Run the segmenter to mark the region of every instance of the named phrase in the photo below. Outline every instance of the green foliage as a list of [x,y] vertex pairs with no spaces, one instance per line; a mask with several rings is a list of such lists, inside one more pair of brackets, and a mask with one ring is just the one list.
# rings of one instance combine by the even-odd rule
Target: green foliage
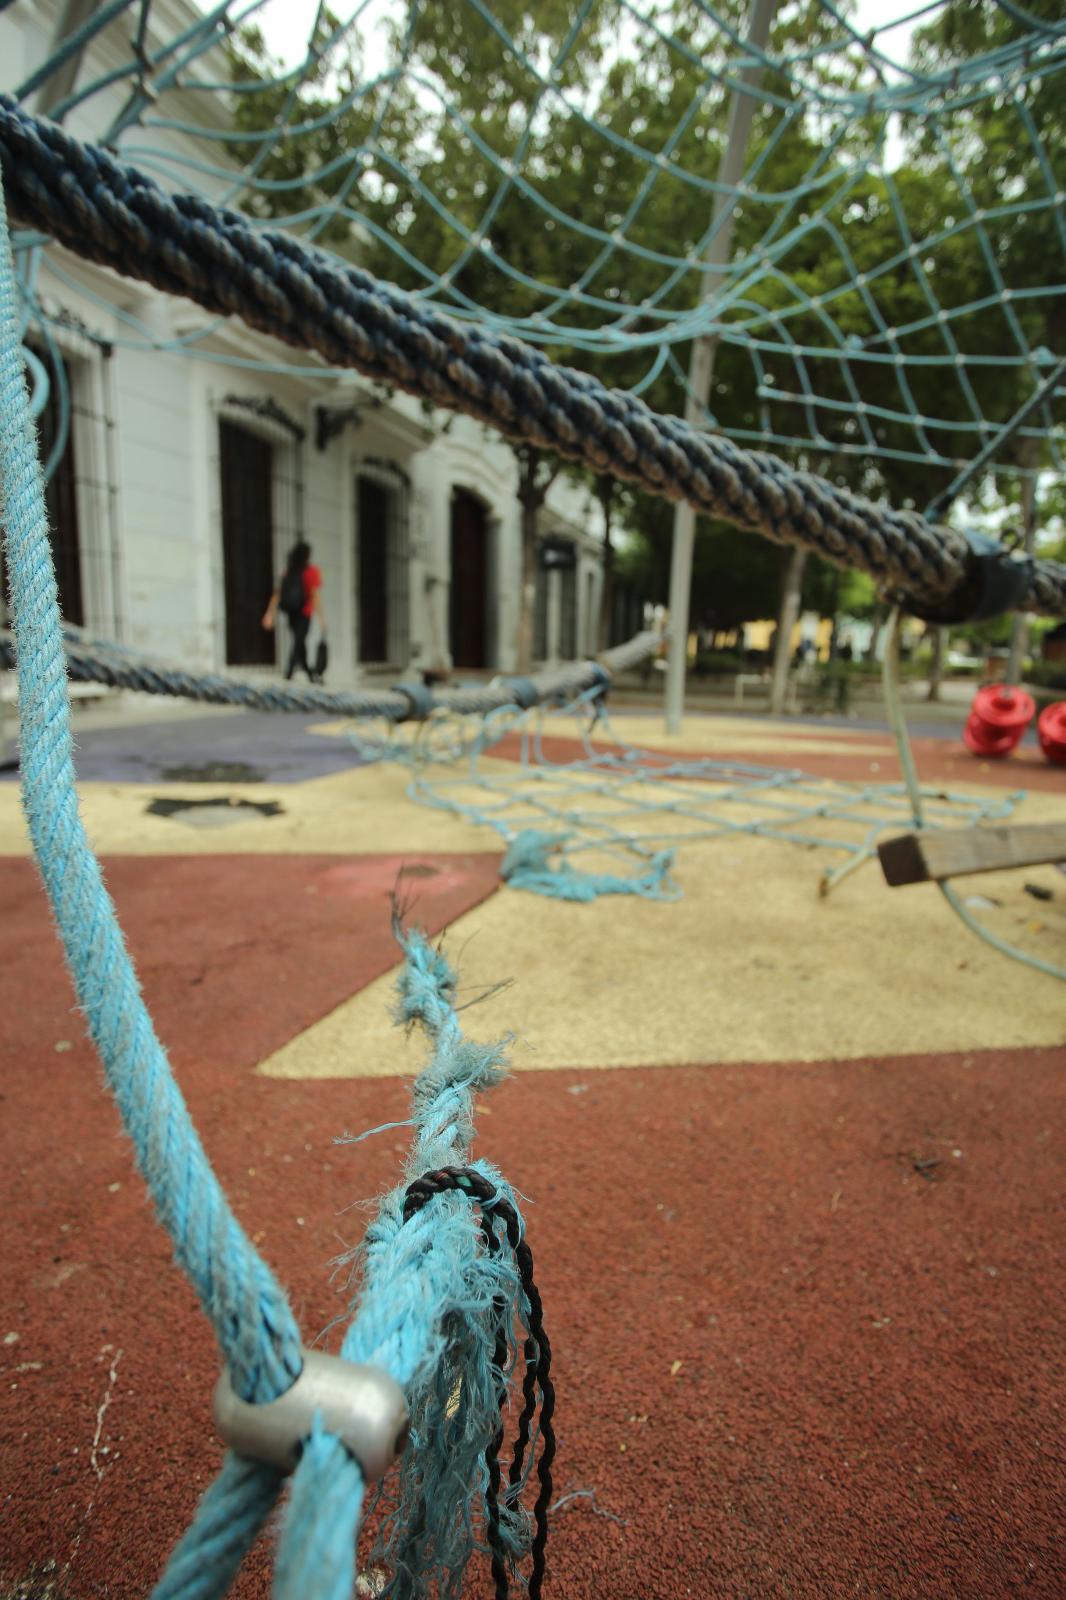
[[356,41],[331,12],[322,10],[312,44],[320,53],[309,70],[283,78],[281,65],[270,57],[261,30],[253,24],[243,25],[227,47],[231,76],[235,85],[255,85],[254,91],[233,95],[233,130],[248,137],[229,146],[231,155],[259,181],[241,196],[244,209],[263,219],[281,218],[293,232],[309,231],[316,240],[342,254],[351,256],[358,239],[347,205],[354,181],[347,156],[368,138],[381,103],[381,92],[363,93],[364,72]]
[[1013,621],[1011,616],[1007,615],[980,622],[958,625],[951,627],[951,638],[954,643],[965,643],[978,652],[991,648],[1006,648],[1010,643]]
[[[724,523],[698,518],[693,563],[690,616],[693,627],[726,632],[745,622],[763,619],[777,614],[787,554],[784,548]],[[673,504],[642,492],[631,495],[626,521],[634,533],[618,554],[618,572],[656,605],[667,603],[674,514]]]
[[816,612],[823,617],[847,615],[859,620],[873,619],[878,606],[876,588],[871,578],[861,573],[836,567],[813,555],[805,566],[802,596],[802,609]]
[[693,668],[694,675],[698,678],[728,676],[744,670],[748,664],[743,654],[735,651],[702,651],[697,653]]
[[[639,50],[625,50],[632,18],[623,0],[491,2],[491,19],[469,3],[398,8],[392,32],[398,77],[367,87],[352,33],[329,45],[337,21],[325,12],[316,42],[323,52],[297,94],[290,83],[235,98],[237,128],[250,137],[235,152],[273,186],[245,201],[262,216],[302,216],[311,234],[405,288],[554,334],[548,353],[624,389],[642,384],[658,354],[659,316],[689,312],[706,287],[695,262],[710,221],[711,194],[690,176],[713,179],[723,148],[730,95],[721,71],[731,51],[720,21],[742,35],[748,0],[716,0],[715,9],[668,0],[654,12],[662,37],[641,31]],[[768,74],[748,147],[760,190],[735,211],[734,261],[753,270],[723,309],[710,410],[727,434],[761,429],[812,440],[794,457],[808,471],[921,510],[946,486],[955,468],[893,458],[927,444],[954,462],[980,447],[974,414],[994,426],[1012,416],[1034,375],[1011,363],[1020,344],[1066,349],[1066,296],[1041,293],[942,322],[937,310],[995,299],[996,270],[1017,290],[1047,289],[1049,263],[1063,254],[1053,210],[1003,202],[1042,191],[1066,158],[1066,101],[1055,73],[1036,78],[1023,99],[1009,94],[945,97],[943,110],[917,103],[900,123],[906,160],[892,173],[877,164],[879,127],[858,117],[843,148],[825,147],[817,116],[799,115],[799,74]],[[693,623],[718,628],[777,614],[784,553],[750,535],[701,518],[694,557]],[[993,0],[950,0],[915,37],[916,58],[926,72],[964,70],[982,51],[1014,49],[1026,31],[1020,13]],[[803,47],[807,91],[817,76],[826,92],[854,89],[866,67],[859,52],[821,51],[840,23],[819,0],[797,0],[775,16],[771,52]],[[611,514],[632,531],[617,570],[651,600],[666,601],[673,507],[621,487]],[[822,615],[876,616],[871,583],[810,559],[802,602]],[[272,71],[260,34],[246,27],[232,48],[234,77],[266,82]],[[642,392],[654,410],[681,412],[684,392],[668,365]],[[624,334],[649,336],[644,346],[608,352],[600,330],[617,317]],[[768,273],[758,265],[770,219],[789,244]],[[1001,357],[1009,364],[956,366],[946,342],[952,335],[969,356]],[[1036,465],[1039,443],[1020,437],[1013,448],[1017,466]],[[1028,14],[1057,20],[1062,0],[1026,0]],[[280,126],[310,130],[263,147],[254,134]],[[669,271],[662,256],[694,258],[684,270]],[[680,344],[672,352],[685,371],[691,350]],[[975,205],[984,212],[984,236],[972,221]],[[1019,478],[998,491],[1018,500]],[[896,351],[895,365],[868,358]]]
[[1029,663],[1024,672],[1024,680],[1027,685],[1066,691],[1066,661],[1041,661],[1037,660]]
[[[972,95],[947,118],[929,117],[914,154],[915,167],[939,179],[943,201],[954,215],[968,215],[975,209],[986,217],[987,250],[1012,293],[1011,301],[973,312],[955,325],[968,351],[1017,354],[1019,333],[1033,349],[1061,353],[1066,345],[1066,306],[1061,295],[1049,293],[1049,265],[1062,259],[1061,221],[1054,206],[1018,204],[1028,195],[1046,199],[1053,174],[1063,172],[1066,161],[1066,107],[1061,74],[1051,73],[1033,75],[1024,92]],[[1029,35],[1022,16],[1054,24],[1062,19],[1061,0],[1026,0],[1024,12],[992,0],[952,0],[915,38],[916,62],[927,70],[958,69],[987,52],[1022,51]],[[975,385],[985,418],[993,422],[1008,419],[1031,390],[1035,372],[1014,367],[989,368]],[[959,268],[979,284],[992,276],[976,229],[971,227],[952,242]],[[1008,457],[1024,466],[1036,466],[1041,458],[1040,442],[1023,434],[1016,436]]]

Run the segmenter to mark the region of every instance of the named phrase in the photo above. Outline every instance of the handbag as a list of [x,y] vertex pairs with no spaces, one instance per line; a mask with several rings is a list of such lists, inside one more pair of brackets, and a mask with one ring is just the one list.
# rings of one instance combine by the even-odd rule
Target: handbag
[[327,639],[323,637],[318,640],[314,666],[314,673],[316,678],[321,680],[327,669],[329,656]]

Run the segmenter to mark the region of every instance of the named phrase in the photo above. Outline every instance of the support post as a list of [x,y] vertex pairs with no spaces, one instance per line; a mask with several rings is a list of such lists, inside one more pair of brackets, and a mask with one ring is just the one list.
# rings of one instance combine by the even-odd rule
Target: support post
[[939,702],[943,675],[946,629],[942,626],[936,626],[929,630],[932,646],[930,673],[926,698],[929,703]]
[[799,615],[803,577],[808,552],[802,547],[795,547],[791,553],[785,574],[779,617],[770,694],[770,713],[778,716],[784,712],[787,696],[791,658],[791,636]]
[[[73,89],[84,51],[79,49],[60,65],[43,84],[38,92],[35,107],[36,113],[43,117],[49,117],[53,108],[68,96]],[[64,0],[53,34],[52,49],[57,50],[63,42],[84,25],[99,8],[100,0]]]
[[[1028,639],[1029,626],[1027,613],[1017,612],[1013,619],[1005,683],[1015,687],[1021,680]],[[1030,556],[1034,552],[1037,523],[1035,490],[1036,486],[1035,476],[1029,475],[1022,480],[1022,513],[1023,547],[1026,554]]]
[[[727,191],[736,189],[744,173],[755,100],[745,89],[757,87],[763,69],[754,63],[740,73],[743,86],[735,89],[731,100],[725,149],[717,177],[722,189],[716,194],[712,217],[712,235],[704,253],[704,300],[712,299],[719,287],[721,271],[730,259],[737,196]],[[681,731],[686,671],[692,565],[696,517],[693,507],[682,502],[675,510],[669,601],[669,642],[666,684],[666,731],[672,734]],[[711,388],[717,340],[712,335],[695,339],[691,353],[685,416],[694,426],[702,426]],[[779,0],[752,0],[746,41],[758,52],[764,49]]]

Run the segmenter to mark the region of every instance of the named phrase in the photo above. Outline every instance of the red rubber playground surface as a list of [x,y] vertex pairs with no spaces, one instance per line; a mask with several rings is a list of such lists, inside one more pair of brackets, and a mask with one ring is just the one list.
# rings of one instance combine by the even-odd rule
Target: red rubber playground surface
[[[558,1384],[557,1494],[578,1490],[553,1519],[548,1595],[564,1600],[674,1600],[678,1597],[1061,1597],[1066,1591],[1064,1444],[1064,1052],[1032,1048],[876,1060],[520,1072],[488,1098],[478,1144],[523,1192]],[[79,1020],[31,863],[0,857],[2,1009],[3,1407],[0,1428],[0,1596],[130,1600],[147,1594],[220,1459],[208,1412],[218,1361],[209,1331],[154,1220]],[[360,1236],[372,1198],[397,1180],[405,1131],[338,1146],[335,1136],[406,1117],[409,1083],[400,1078],[286,1081],[255,1075],[256,1063],[393,965],[388,896],[409,856],[119,856],[104,864],[155,1016],[206,1146],[237,1213],[283,1281],[309,1338],[344,1308],[330,1262]],[[454,854],[415,860],[421,921],[435,934],[498,889],[496,856]],[[240,1596],[269,1595],[269,1539],[241,1575]],[[476,1571],[468,1595],[488,1596],[487,1573]]]

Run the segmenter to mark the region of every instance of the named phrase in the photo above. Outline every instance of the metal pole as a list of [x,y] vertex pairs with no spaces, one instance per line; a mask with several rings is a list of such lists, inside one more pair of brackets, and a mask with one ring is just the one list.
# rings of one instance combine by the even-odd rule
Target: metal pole
[[[1028,615],[1024,612],[1017,612],[1013,619],[1006,676],[1006,684],[1016,686],[1021,680],[1028,641]],[[1030,475],[1022,480],[1022,511],[1023,547],[1026,554],[1031,555],[1034,551],[1037,526],[1036,503],[1035,499],[1036,487],[1035,476]]]
[[[984,468],[1040,406],[1053,399],[1066,377],[1066,359],[1063,359],[1008,421],[989,441],[979,454],[962,469],[953,481],[930,502],[923,513],[927,521],[935,521],[948,509],[955,498],[968,483],[979,477]],[[1050,433],[1053,424],[1049,414],[1047,426]]]
[[802,593],[802,583],[808,553],[805,548],[797,546],[792,551],[786,571],[780,608],[770,694],[770,711],[772,715],[781,715],[784,710],[788,693],[790,668],[792,659],[791,636],[799,615]]
[[[48,117],[52,109],[68,96],[73,89],[84,51],[83,47],[76,51],[45,81],[38,92],[35,109],[38,115]],[[101,0],[64,0],[53,35],[52,53],[59,49],[62,43],[84,25],[99,8]]]
[[[740,75],[743,87],[737,87],[732,94],[725,149],[717,176],[723,190],[716,194],[712,217],[712,235],[704,253],[704,300],[711,299],[718,290],[721,270],[730,260],[737,196],[727,191],[736,189],[744,173],[751,126],[756,106],[755,97],[744,89],[756,87],[763,71],[759,64],[744,67]],[[668,733],[680,733],[684,700],[692,565],[696,515],[690,504],[680,503],[675,512],[669,602],[669,646],[666,682],[666,728]],[[691,354],[685,415],[688,422],[701,427],[710,394],[717,341],[712,335],[695,339]],[[765,48],[778,0],[752,0],[746,42],[760,53]]]

